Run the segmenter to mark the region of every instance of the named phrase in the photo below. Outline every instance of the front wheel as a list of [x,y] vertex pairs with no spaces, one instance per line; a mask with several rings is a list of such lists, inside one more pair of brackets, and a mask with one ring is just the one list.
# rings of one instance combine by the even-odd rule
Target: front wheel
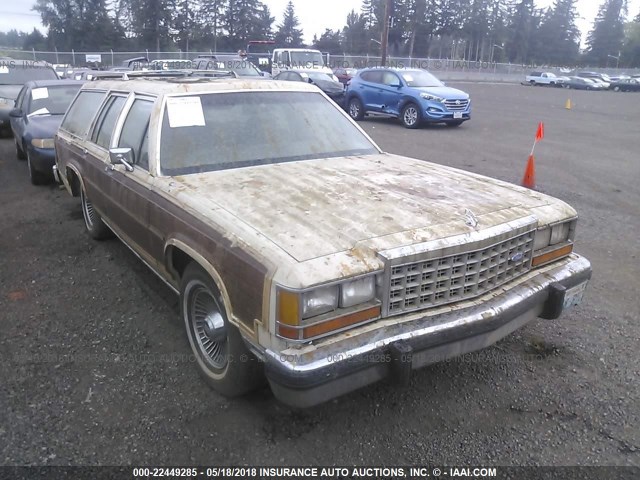
[[413,129],[418,128],[421,120],[421,116],[419,108],[413,103],[409,103],[402,109],[401,116],[401,120],[404,126],[407,128]]
[[264,384],[263,371],[258,361],[246,346],[238,329],[229,323],[222,296],[209,275],[197,263],[190,263],[182,276],[180,293],[181,311],[190,344],[201,374],[211,387],[223,395],[233,397],[245,394]]
[[352,119],[358,121],[363,119],[365,114],[363,104],[358,98],[354,97],[349,100],[348,105],[348,113]]
[[87,231],[91,237],[97,240],[102,240],[113,237],[113,234],[107,225],[103,221],[101,217],[87,196],[84,187],[81,187],[81,205],[86,228]]

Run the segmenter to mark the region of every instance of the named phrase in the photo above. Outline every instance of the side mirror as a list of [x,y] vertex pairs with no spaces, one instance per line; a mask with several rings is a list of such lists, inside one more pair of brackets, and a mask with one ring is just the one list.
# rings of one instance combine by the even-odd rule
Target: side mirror
[[395,88],[400,89],[402,87],[401,83],[393,83],[395,84],[392,84],[389,86]]
[[110,160],[112,166],[118,165],[120,164],[124,165],[127,171],[133,171],[134,156],[132,148],[127,147],[125,148],[113,148],[109,150]]
[[24,116],[22,109],[18,108],[14,108],[9,112],[9,116],[15,118],[20,118]]

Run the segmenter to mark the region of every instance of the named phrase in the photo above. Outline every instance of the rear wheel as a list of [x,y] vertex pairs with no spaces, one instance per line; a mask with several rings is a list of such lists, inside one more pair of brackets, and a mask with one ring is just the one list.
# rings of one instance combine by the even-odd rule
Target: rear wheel
[[349,100],[348,107],[348,112],[351,118],[358,121],[363,119],[365,114],[363,105],[361,101],[356,97],[354,97]]
[[413,103],[409,103],[402,109],[401,116],[401,120],[403,124],[406,128],[415,129],[420,125],[421,117],[419,108]]
[[84,220],[87,231],[91,237],[97,240],[101,240],[113,237],[113,232],[109,229],[93,206],[86,193],[84,187],[81,187],[81,203]]
[[49,183],[51,177],[35,169],[32,162],[31,156],[27,150],[27,163],[29,174],[30,180],[33,185],[43,185]]
[[188,338],[201,374],[210,386],[223,395],[231,397],[242,395],[263,385],[264,381],[263,371],[258,361],[246,346],[238,329],[229,323],[222,296],[209,275],[197,263],[190,263],[182,276],[180,294],[182,316],[184,320]]

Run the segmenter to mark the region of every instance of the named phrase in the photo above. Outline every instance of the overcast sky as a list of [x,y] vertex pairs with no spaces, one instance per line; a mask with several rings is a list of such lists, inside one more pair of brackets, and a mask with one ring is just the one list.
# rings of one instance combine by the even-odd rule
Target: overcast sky
[[[302,27],[306,42],[310,43],[313,38],[314,34],[320,35],[324,32],[325,28],[340,29],[344,27],[347,14],[353,9],[359,11],[361,4],[361,0],[294,0],[294,6]],[[0,31],[7,31],[13,28],[30,32],[34,27],[44,30],[41,24],[39,15],[30,10],[37,0],[2,0],[2,6],[0,6]],[[583,42],[597,12],[601,0],[578,0],[577,7],[580,17],[578,25],[583,34]],[[261,0],[270,7],[272,15],[276,17],[276,24],[280,23],[288,0]],[[628,0],[630,18],[635,17],[640,11],[640,0]],[[536,0],[536,6],[545,7],[552,4],[554,0]]]

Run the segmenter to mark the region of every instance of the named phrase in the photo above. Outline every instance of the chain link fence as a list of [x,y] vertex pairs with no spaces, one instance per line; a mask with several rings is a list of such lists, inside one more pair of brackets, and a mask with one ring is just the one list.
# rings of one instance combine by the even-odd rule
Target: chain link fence
[[[524,80],[524,76],[535,70],[552,72],[558,75],[571,75],[578,71],[594,70],[612,75],[619,75],[623,73],[630,75],[640,74],[640,69],[595,68],[585,67],[562,67],[543,65],[528,65],[479,61],[469,61],[462,59],[415,58],[409,57],[389,57],[386,65],[401,68],[419,68],[431,71],[443,79],[448,80],[519,81]],[[187,51],[156,52],[147,50],[125,52],[103,51],[73,51],[69,52],[4,49],[0,47],[0,56],[4,55],[17,59],[45,61],[52,64],[63,64],[77,67],[84,66],[107,68],[122,66],[127,60],[138,57],[145,57],[150,60],[191,60],[199,55],[224,54],[237,54],[237,52]],[[381,58],[372,56],[326,55],[329,67],[360,68],[381,66]]]

